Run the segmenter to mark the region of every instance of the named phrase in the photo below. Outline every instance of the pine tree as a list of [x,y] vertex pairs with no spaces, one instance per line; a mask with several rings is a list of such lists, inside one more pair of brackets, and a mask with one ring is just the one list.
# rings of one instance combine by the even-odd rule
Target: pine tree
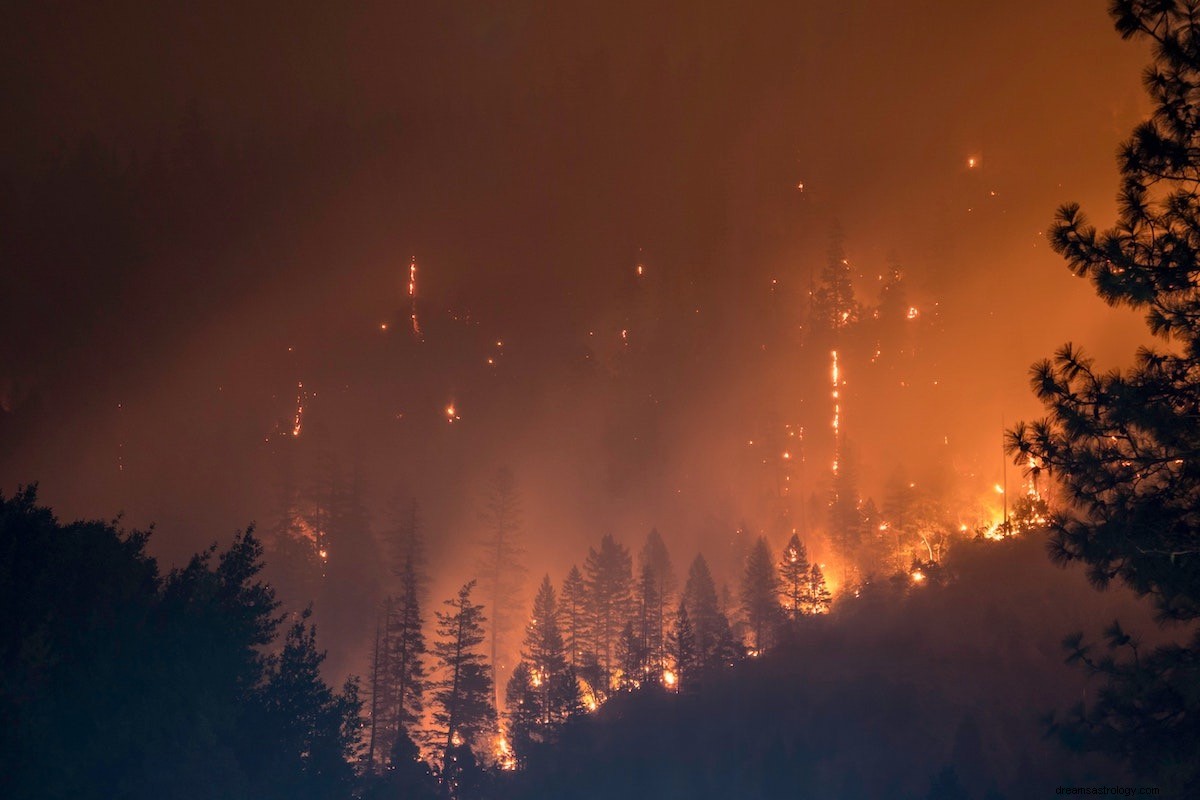
[[555,593],[547,574],[540,586],[534,602],[531,621],[527,627],[521,655],[523,663],[528,666],[531,682],[535,690],[539,724],[545,727],[558,726],[579,709],[579,691],[574,672],[567,663],[563,639],[560,628],[560,614]]
[[754,641],[753,649],[759,653],[764,652],[772,643],[781,619],[781,610],[778,599],[780,583],[766,539],[760,536],[752,547],[746,561],[740,588],[740,596],[743,612]]
[[672,629],[668,637],[668,647],[674,665],[675,687],[687,686],[696,675],[700,667],[697,652],[695,634],[690,621],[685,603],[681,600],[678,607]]
[[852,567],[857,562],[866,532],[866,522],[860,506],[856,465],[851,448],[845,447],[833,477],[833,485],[830,493],[829,516],[830,539],[842,563],[843,580],[848,580]]
[[666,642],[670,621],[668,611],[676,586],[676,580],[668,551],[657,529],[652,529],[647,536],[639,557],[641,566],[640,597],[645,628],[643,636],[646,643],[648,667],[656,672],[663,670],[666,661]]
[[624,691],[631,691],[640,687],[645,676],[644,669],[646,657],[646,651],[644,641],[640,636],[634,622],[631,620],[626,623],[617,640],[616,651],[617,662],[620,669],[618,684],[619,688]]
[[587,633],[587,592],[584,580],[577,566],[572,565],[563,583],[562,592],[562,610],[564,639],[568,664],[574,669],[579,670],[584,664],[584,655],[590,651]]
[[642,659],[637,668],[640,680],[660,673],[665,662],[665,645],[663,613],[663,603],[660,591],[661,584],[656,570],[647,562],[642,568],[641,575],[638,582],[636,601],[638,650]]
[[386,752],[386,748],[381,746],[387,732],[392,725],[388,713],[391,709],[391,700],[394,690],[391,684],[388,659],[390,634],[391,598],[387,598],[384,602],[382,610],[376,616],[376,626],[368,675],[369,712],[370,716],[367,747],[367,765],[366,770],[369,775],[374,772],[377,752]]
[[541,698],[538,687],[534,685],[533,671],[528,662],[521,660],[515,667],[506,685],[505,700],[505,714],[508,740],[519,765],[525,762],[529,754],[540,740],[539,733],[543,727]]
[[610,687],[616,661],[616,644],[621,631],[630,617],[632,608],[632,561],[629,552],[610,535],[602,537],[599,550],[590,549],[585,565],[586,584],[588,595],[592,638],[600,670],[600,689],[606,693]]
[[424,661],[426,650],[424,626],[418,594],[422,582],[414,565],[409,564],[401,578],[400,594],[392,604],[392,615],[388,628],[388,659],[393,710],[389,717],[394,721],[388,737],[389,742],[403,734],[415,739],[424,711],[424,694],[427,687],[427,676]]
[[476,583],[473,579],[462,587],[455,598],[444,602],[453,611],[437,613],[439,638],[433,649],[439,663],[441,677],[434,687],[434,722],[444,741],[443,756],[444,770],[448,769],[452,755],[459,742],[468,747],[481,743],[496,728],[496,711],[493,702],[492,676],[484,657],[476,650],[485,640],[483,606],[474,604],[470,597]]
[[1122,177],[1116,226],[1101,233],[1087,223],[1077,204],[1063,205],[1050,232],[1050,242],[1077,276],[1089,278],[1099,296],[1109,304],[1144,310],[1150,333],[1172,344],[1167,349],[1142,348],[1130,369],[1103,372],[1070,343],[1032,369],[1031,386],[1048,411],[1045,419],[1010,430],[1007,441],[1016,463],[1058,477],[1067,506],[1050,524],[1052,556],[1060,563],[1082,561],[1098,588],[1118,580],[1152,601],[1161,619],[1187,624],[1192,637],[1186,644],[1144,651],[1116,625],[1107,632],[1108,655],[1095,657],[1077,635],[1069,641],[1072,659],[1107,680],[1096,701],[1062,723],[1069,741],[1125,758],[1136,774],[1163,786],[1168,793],[1200,786],[1200,693],[1200,515],[1200,427],[1195,423],[1200,410],[1200,181],[1200,16],[1196,3],[1173,0],[1114,0],[1109,7],[1120,35],[1151,43],[1154,61],[1143,77],[1154,111],[1120,148],[1118,160]]
[[[349,681],[341,694],[335,694],[322,680],[319,670],[326,655],[317,649],[315,627],[308,623],[312,612],[307,609],[287,631],[281,651],[262,690],[262,699],[268,718],[276,720],[277,752],[298,765],[298,769],[284,769],[272,788],[286,792],[289,788],[278,784],[287,774],[307,796],[323,796],[350,791],[354,777],[351,764],[358,756],[357,748],[361,732],[359,714],[361,707],[355,683]],[[276,768],[287,765],[276,761]]]
[[807,556],[807,550],[794,532],[784,549],[779,568],[781,579],[780,591],[784,609],[789,619],[793,622],[797,621],[804,612],[804,599],[809,578],[810,566]]
[[721,664],[733,657],[734,647],[728,619],[719,606],[715,586],[706,561],[702,555],[697,555],[690,568],[683,595],[683,604],[687,611],[690,625],[694,634],[696,661],[700,669],[708,669]]
[[827,613],[831,605],[832,596],[828,589],[820,565],[814,563],[810,568],[802,599],[802,608],[805,615],[813,615]]
[[492,620],[488,630],[491,662],[498,674],[501,668],[500,657],[508,635],[519,617],[520,599],[526,570],[523,560],[525,552],[522,540],[521,503],[512,471],[505,467],[498,470],[494,477],[482,516],[485,532],[479,543],[479,558],[478,565],[481,588]]
[[424,694],[427,687],[427,676],[424,659],[427,650],[421,606],[421,595],[426,585],[424,545],[420,529],[417,505],[414,499],[399,512],[389,535],[393,560],[392,571],[396,584],[396,596],[386,597],[381,643],[377,643],[372,666],[372,731],[380,746],[369,748],[368,763],[374,763],[374,752],[390,753],[394,740],[403,735],[415,740],[419,738],[419,725],[424,713]]

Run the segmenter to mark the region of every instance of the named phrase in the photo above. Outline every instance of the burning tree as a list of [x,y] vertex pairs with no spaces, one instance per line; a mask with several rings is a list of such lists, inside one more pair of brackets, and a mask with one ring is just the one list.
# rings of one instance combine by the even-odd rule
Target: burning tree
[[1046,418],[1011,429],[1006,443],[1020,465],[1031,463],[1057,477],[1069,507],[1050,521],[1052,558],[1060,562],[1083,561],[1094,584],[1101,589],[1116,578],[1155,603],[1160,619],[1189,625],[1192,637],[1186,645],[1162,647],[1146,653],[1116,624],[1107,631],[1107,655],[1096,657],[1078,634],[1067,641],[1073,659],[1108,681],[1098,698],[1057,723],[1067,739],[1083,747],[1120,755],[1137,772],[1167,786],[1194,787],[1200,783],[1200,693],[1200,630],[1200,454],[1200,180],[1200,10],[1195,2],[1168,0],[1114,0],[1110,10],[1122,37],[1147,39],[1153,46],[1154,62],[1144,76],[1155,110],[1120,148],[1119,161],[1122,177],[1117,225],[1101,233],[1087,223],[1077,204],[1063,205],[1050,232],[1052,244],[1078,276],[1087,277],[1107,304],[1144,310],[1149,331],[1164,342],[1163,348],[1141,348],[1131,369],[1101,372],[1079,348],[1069,344],[1032,369],[1032,388],[1048,409]]
[[791,621],[796,622],[804,614],[806,591],[810,567],[805,546],[794,532],[785,547],[779,566],[781,579],[779,588],[784,610]]
[[578,684],[574,671],[568,664],[559,621],[560,614],[557,599],[549,577],[545,575],[534,601],[531,620],[526,628],[521,659],[508,683],[506,691],[506,706],[511,744],[519,757],[525,757],[531,743],[551,741],[560,726],[582,707]]

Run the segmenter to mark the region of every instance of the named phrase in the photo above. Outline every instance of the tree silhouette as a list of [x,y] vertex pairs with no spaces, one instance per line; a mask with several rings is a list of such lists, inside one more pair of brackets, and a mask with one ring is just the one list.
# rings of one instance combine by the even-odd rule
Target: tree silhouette
[[643,638],[646,644],[648,667],[654,671],[661,671],[666,661],[666,640],[670,621],[668,611],[676,586],[676,580],[668,550],[656,528],[650,531],[639,555],[641,570],[639,585],[639,599],[643,621]]
[[511,745],[519,758],[528,753],[531,744],[553,741],[556,730],[581,708],[579,688],[574,671],[567,662],[564,643],[559,624],[560,614],[555,593],[548,575],[543,580],[535,597],[531,619],[527,627],[520,661],[506,687],[506,707]]
[[476,650],[485,641],[483,606],[474,604],[470,597],[476,583],[473,579],[462,587],[455,598],[444,602],[451,612],[437,612],[439,638],[433,647],[441,670],[441,678],[435,685],[433,697],[435,708],[433,719],[444,742],[443,755],[443,772],[446,776],[451,769],[452,756],[460,745],[467,747],[479,746],[487,735],[494,733],[496,725],[496,711],[493,701],[493,680],[484,656]]
[[781,609],[778,598],[781,584],[765,537],[759,537],[754,544],[746,560],[740,588],[740,597],[746,621],[754,640],[753,650],[763,653],[770,645],[781,620]]
[[804,612],[806,589],[809,579],[809,564],[806,548],[794,532],[784,548],[779,568],[781,578],[780,589],[784,609],[789,619],[793,622],[797,621]]
[[479,555],[478,566],[480,584],[491,618],[488,634],[492,668],[499,672],[502,647],[519,614],[521,592],[526,570],[523,560],[525,551],[522,539],[521,503],[515,479],[510,469],[503,467],[493,477],[489,495],[484,506],[482,517],[485,533],[479,541]]
[[1144,310],[1149,331],[1172,346],[1140,349],[1131,369],[1101,372],[1081,350],[1070,343],[1032,369],[1031,386],[1048,411],[1044,419],[1009,430],[1007,444],[1017,463],[1058,478],[1068,507],[1050,521],[1052,557],[1061,563],[1082,561],[1097,588],[1118,580],[1152,600],[1161,619],[1184,623],[1192,629],[1189,644],[1144,652],[1116,625],[1107,632],[1108,656],[1095,658],[1079,636],[1067,640],[1072,659],[1106,678],[1108,684],[1091,707],[1081,707],[1059,724],[1068,739],[1084,747],[1115,753],[1126,759],[1137,773],[1170,788],[1200,785],[1200,697],[1194,690],[1200,683],[1200,461],[1200,260],[1200,107],[1195,90],[1200,81],[1200,23],[1194,3],[1151,0],[1115,0],[1109,7],[1121,36],[1149,41],[1154,59],[1144,78],[1154,111],[1121,146],[1118,158],[1121,175],[1119,216],[1114,227],[1101,233],[1088,224],[1077,203],[1062,206],[1050,233],[1051,243],[1076,275],[1089,278],[1098,295],[1111,305]]
[[683,595],[683,603],[688,613],[689,623],[694,635],[696,657],[698,666],[703,669],[714,667],[732,658],[734,654],[734,647],[728,619],[719,606],[715,586],[706,561],[702,555],[697,555],[690,568]]
[[576,670],[583,666],[585,653],[589,651],[587,631],[587,592],[583,577],[577,566],[572,565],[563,583],[561,604],[564,640],[568,664]]
[[600,691],[609,691],[616,662],[616,644],[622,630],[630,617],[632,609],[632,561],[629,552],[610,535],[605,535],[601,541],[599,550],[590,548],[585,567],[591,625],[591,635],[600,669]]

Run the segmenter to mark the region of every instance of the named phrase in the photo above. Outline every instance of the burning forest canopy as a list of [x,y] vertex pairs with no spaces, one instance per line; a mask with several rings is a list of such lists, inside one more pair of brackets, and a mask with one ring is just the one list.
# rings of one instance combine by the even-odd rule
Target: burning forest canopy
[[[1046,411],[1029,388],[1029,366],[1068,341],[1083,342],[1102,373],[1153,340],[1142,320],[1143,286],[1107,305],[1064,267],[1046,232],[1059,203],[1077,199],[1102,226],[1130,208],[1112,195],[1131,168],[1111,151],[1157,107],[1138,82],[1155,37],[1122,42],[1095,3],[1073,0],[1038,9],[935,0],[912,7],[858,0],[835,7],[669,3],[650,9],[441,6],[75,8],[14,7],[2,13],[0,78],[17,124],[0,131],[3,290],[0,294],[0,486],[8,495],[31,480],[62,519],[121,517],[126,527],[156,526],[142,553],[168,569],[252,522],[282,611],[319,627],[325,681],[362,676],[362,736],[351,761],[368,778],[392,762],[406,738],[452,793],[470,796],[469,775],[522,766],[532,791],[564,776],[521,761],[547,741],[544,729],[590,710],[613,725],[651,713],[624,695],[651,687],[689,714],[724,714],[744,675],[778,675],[782,685],[836,684],[840,663],[890,662],[919,672],[926,650],[952,665],[886,684],[928,697],[937,710],[923,734],[938,757],[848,790],[838,766],[810,786],[874,797],[889,775],[918,795],[971,736],[1049,771],[1050,749],[1005,750],[1004,741],[1039,733],[1031,720],[1056,698],[994,679],[992,694],[1017,693],[1022,714],[963,722],[971,675],[995,675],[983,662],[1015,650],[1013,670],[1034,672],[1062,635],[1120,616],[1149,642],[1166,638],[1127,594],[1092,598],[1078,573],[1055,573],[1037,547],[1055,513],[1105,494],[1071,483],[1064,447],[1003,432]],[[461,668],[479,679],[480,719],[463,727],[430,684]],[[449,661],[445,630],[466,628],[479,604],[478,663]],[[996,761],[968,766],[1002,792],[1027,787]],[[1089,577],[1159,591],[1110,559]],[[1079,760],[1064,773],[1082,780],[1123,775],[1110,762]],[[701,675],[737,663],[707,696],[685,696]],[[1004,634],[940,640],[942,629],[992,625]],[[1038,672],[1063,693],[1080,691],[1079,672]],[[562,745],[605,753],[603,727]],[[475,749],[453,780],[450,751]],[[954,602],[988,609],[956,621]],[[785,761],[808,739],[783,737]],[[1088,371],[1065,365],[1062,386]],[[1045,614],[1063,603],[1086,613]],[[1058,228],[1060,252],[1077,243]]]

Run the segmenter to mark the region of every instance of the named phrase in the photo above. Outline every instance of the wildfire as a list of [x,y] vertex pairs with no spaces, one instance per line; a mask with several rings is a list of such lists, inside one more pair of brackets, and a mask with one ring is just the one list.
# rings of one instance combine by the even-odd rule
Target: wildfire
[[510,771],[516,769],[517,763],[515,755],[512,750],[510,745],[503,733],[496,737],[495,752],[496,765],[502,770]]
[[296,408],[292,430],[293,437],[297,437],[301,434],[304,409],[305,394],[302,382],[298,382]]
[[662,674],[662,681],[665,686],[670,689],[675,689],[678,684],[678,679],[676,673],[670,670],[664,670]]
[[914,570],[911,574],[911,580],[916,584],[920,584],[926,580],[926,576],[920,569]]
[[834,459],[832,467],[835,476],[838,471],[841,451],[840,450],[840,394],[841,378],[839,364],[838,351],[834,349],[831,353],[831,362],[832,396],[834,403],[832,426],[835,438],[834,451]]
[[414,256],[411,261],[409,267],[408,292],[410,300],[410,317],[413,334],[420,339],[421,331],[417,313],[417,297],[416,293],[417,289],[417,264]]

